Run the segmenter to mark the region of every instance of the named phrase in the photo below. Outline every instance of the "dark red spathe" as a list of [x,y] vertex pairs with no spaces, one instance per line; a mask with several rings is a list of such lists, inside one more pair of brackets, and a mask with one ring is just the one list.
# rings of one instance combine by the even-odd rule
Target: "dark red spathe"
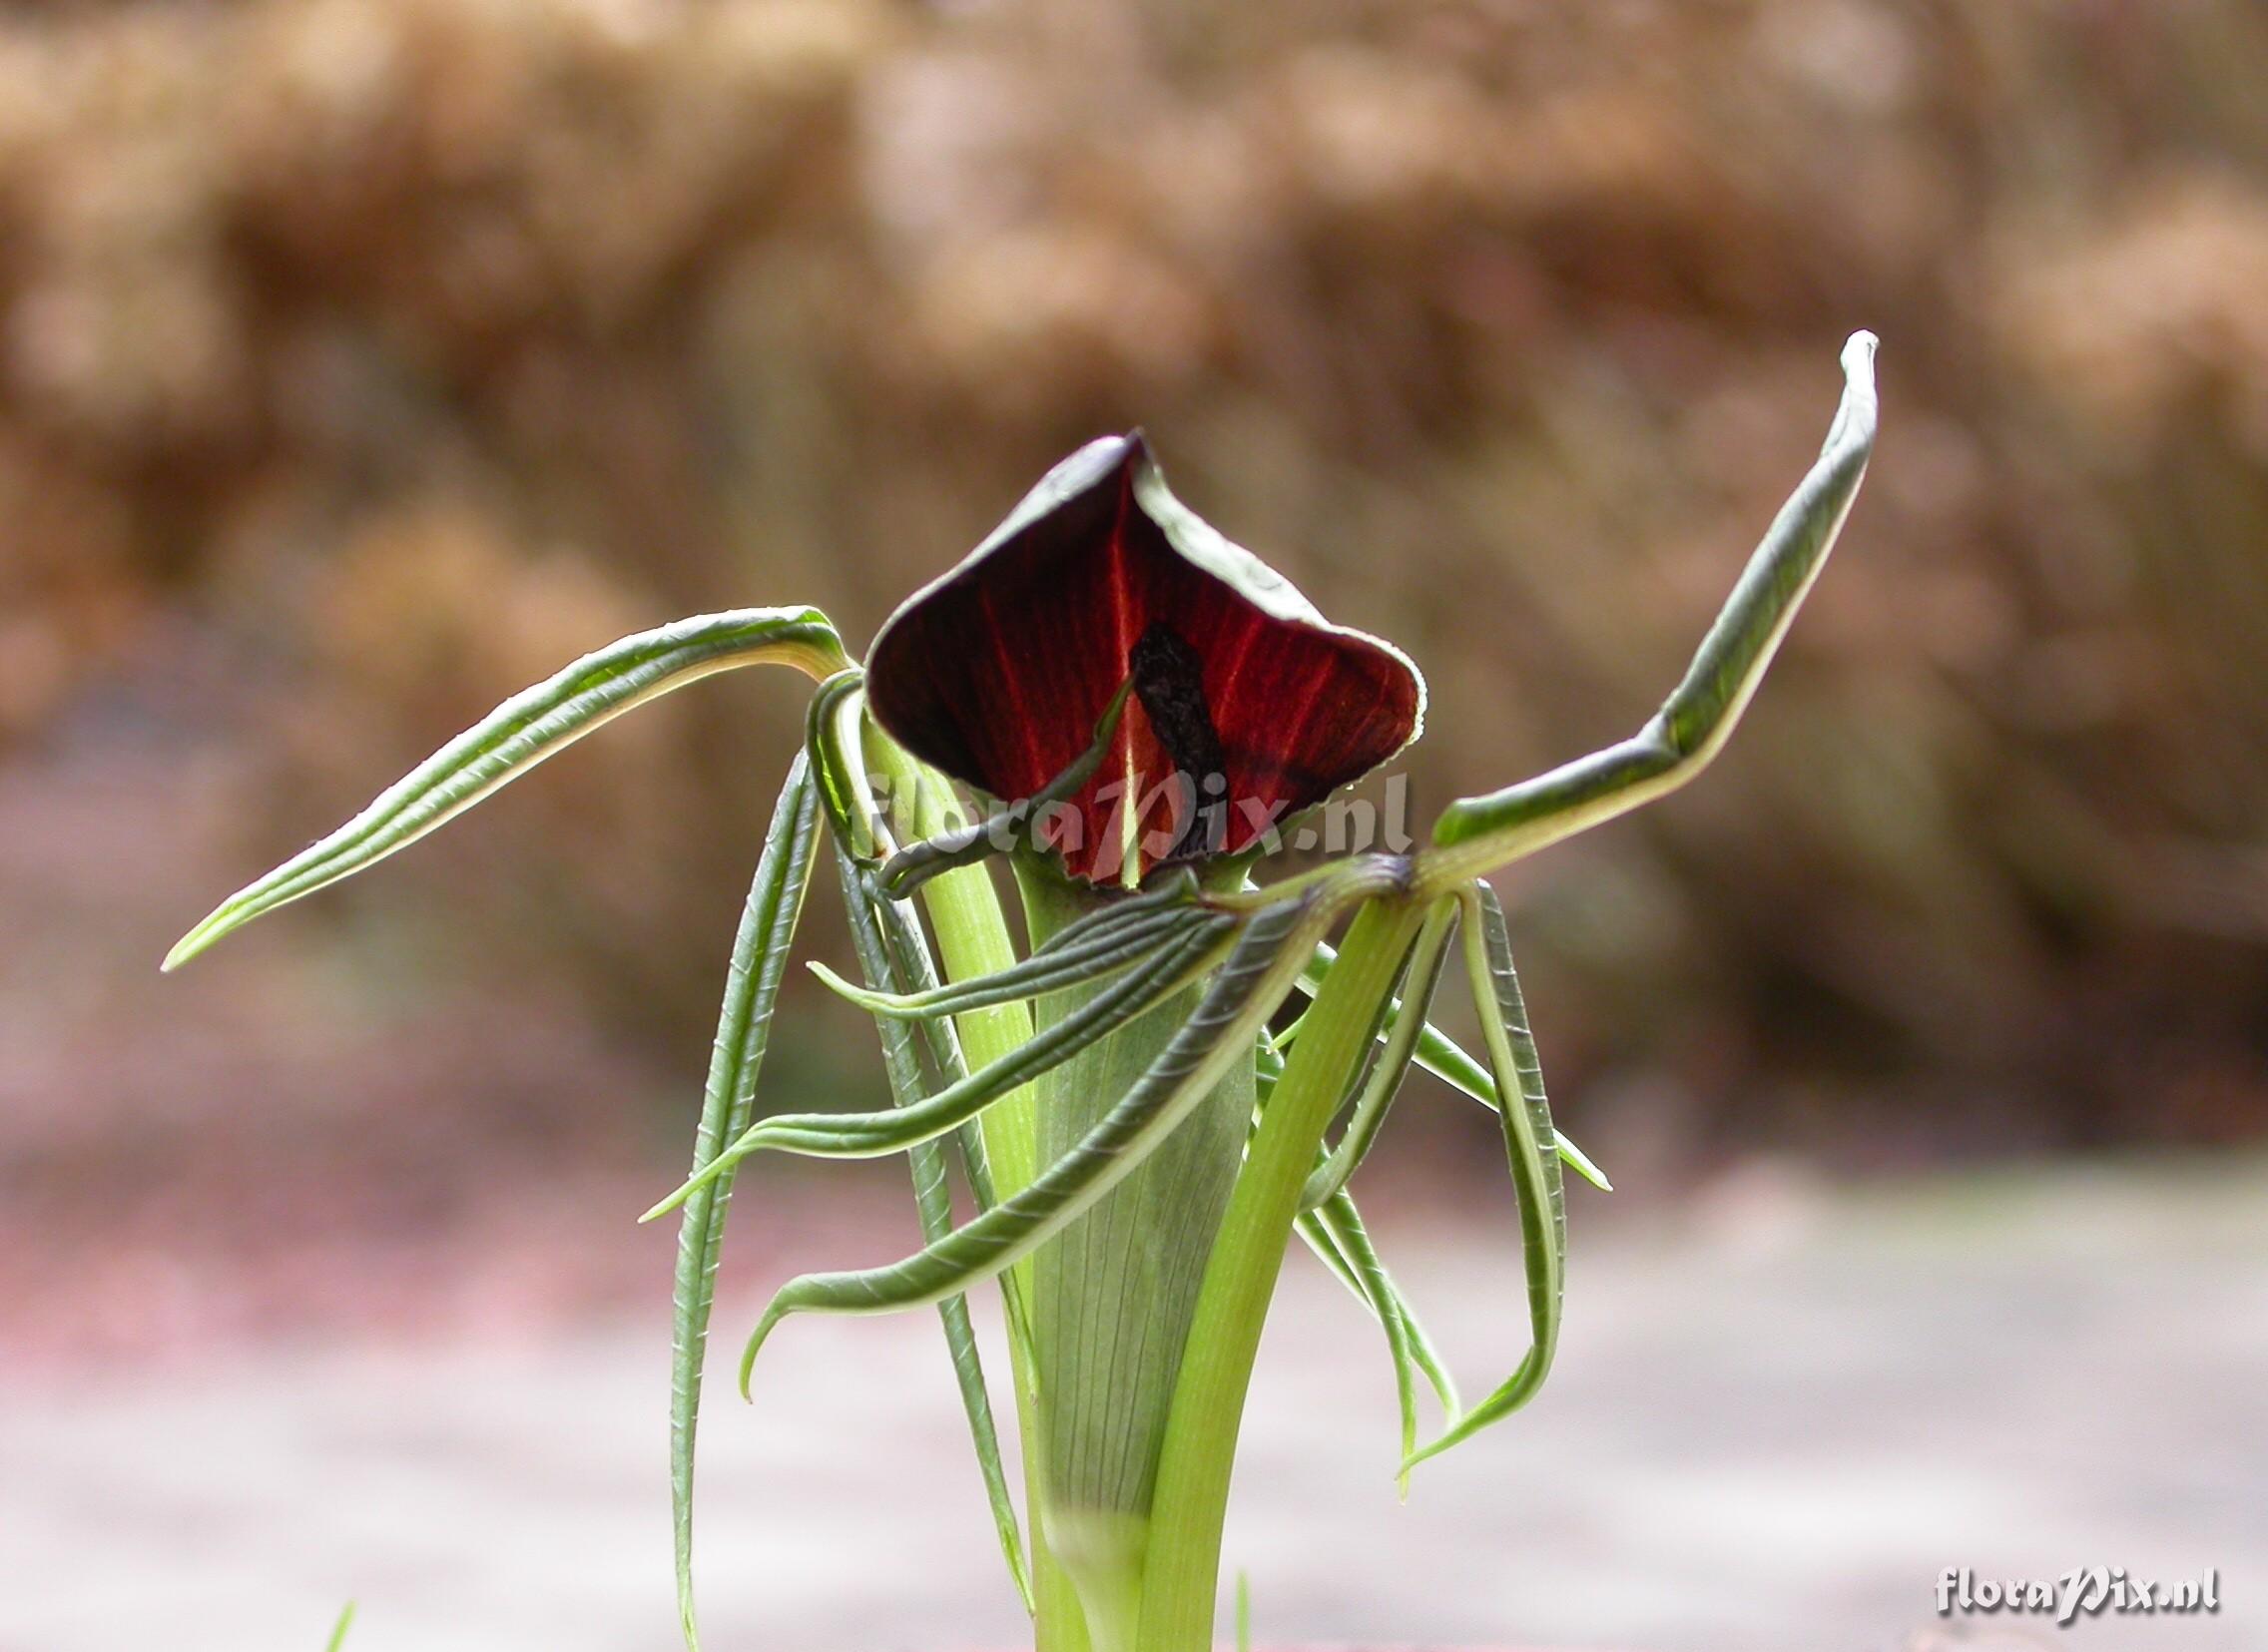
[[1125,807],[1140,810],[1134,874],[1200,847],[1188,835],[1191,807],[1215,804],[1221,817],[1206,845],[1227,853],[1245,849],[1272,823],[1310,807],[1387,760],[1418,734],[1423,710],[1422,679],[1391,644],[1326,622],[1288,582],[1179,505],[1139,433],[1094,441],[1057,466],[978,550],[900,607],[873,642],[867,665],[867,698],[877,720],[914,755],[1004,802],[1036,794],[1088,749],[1099,716],[1130,673],[1138,680],[1103,765],[1073,803],[1077,819],[1049,836],[1074,876],[1122,882]]

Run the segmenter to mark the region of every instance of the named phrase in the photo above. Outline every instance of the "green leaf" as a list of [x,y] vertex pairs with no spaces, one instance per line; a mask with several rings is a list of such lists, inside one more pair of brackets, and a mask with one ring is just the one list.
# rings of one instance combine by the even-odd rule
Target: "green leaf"
[[1442,969],[1457,910],[1454,899],[1444,899],[1433,906],[1414,947],[1403,995],[1392,1000],[1385,1014],[1390,1022],[1383,1048],[1355,1106],[1337,1149],[1332,1150],[1309,1179],[1301,1198],[1301,1210],[1315,1210],[1341,1190],[1365,1158],[1410,1068]]
[[845,664],[833,626],[817,608],[743,610],[694,618],[622,639],[506,701],[391,787],[345,825],[224,901],[175,945],[162,966],[171,971],[244,923],[368,866],[405,846],[606,721],[658,695],[715,672],[762,663],[788,664],[821,678]]
[[1531,1323],[1531,1349],[1511,1377],[1431,1442],[1406,1459],[1405,1469],[1449,1448],[1528,1401],[1546,1378],[1556,1351],[1563,1299],[1566,1241],[1563,1188],[1540,1066],[1513,963],[1501,907],[1489,886],[1478,882],[1460,893],[1465,915],[1464,952],[1471,987],[1500,1093],[1520,1096],[1522,1105],[1500,1109],[1507,1159],[1517,1194]]
[[[916,995],[936,989],[937,971],[924,935],[910,904],[875,898],[871,904],[891,960],[894,977]],[[972,1119],[954,1132],[970,1187],[979,1212],[993,1209],[999,1202],[982,1119]],[[946,1088],[966,1081],[970,1075],[954,1021],[940,1017],[918,1023],[929,1048],[932,1066]],[[1000,1275],[1005,1316],[1012,1350],[1020,1362],[1029,1365],[1033,1345],[1017,1276],[1013,1271]]]
[[[1496,1113],[1502,1108],[1496,1088],[1484,1066],[1428,1022],[1419,1028],[1415,1064]],[[1560,1161],[1601,1192],[1613,1192],[1612,1184],[1597,1165],[1562,1131],[1554,1137]],[[1336,962],[1336,951],[1328,944],[1319,944],[1299,984],[1302,991],[1313,997]],[[1400,1000],[1396,1000],[1389,1013],[1399,1014]],[[1279,1047],[1288,1040],[1284,1034],[1276,1036]]]
[[1150,887],[1134,893],[1116,895],[1082,915],[1073,918],[1034,947],[1031,955],[1035,957],[1072,949],[1136,922],[1199,905],[1203,895],[1194,868],[1183,866],[1157,877]]
[[[756,1088],[779,989],[806,894],[818,834],[815,791],[806,759],[799,753],[782,789],[736,935],[693,1155],[694,1170],[706,1168],[722,1146],[746,1130],[754,1110]],[[692,1567],[692,1507],[696,1440],[704,1361],[717,1267],[734,1177],[728,1169],[686,1202],[680,1231],[673,1302],[673,1356],[670,1458],[678,1604],[687,1648],[698,1649]]]
[[1038,1033],[1018,1049],[913,1106],[880,1112],[782,1114],[755,1123],[704,1170],[645,1214],[644,1221],[666,1213],[701,1185],[756,1152],[770,1149],[827,1158],[879,1157],[957,1129],[995,1102],[1147,1010],[1208,968],[1238,920],[1227,913],[1209,916],[1196,932],[1162,949],[1152,961],[1111,984],[1071,1016]]
[[863,672],[851,666],[826,679],[807,707],[806,748],[831,832],[838,846],[864,866],[877,863],[887,831],[876,818],[860,740]]
[[1446,1369],[1414,1320],[1344,1190],[1303,1216],[1320,1224],[1352,1270],[1387,1339],[1397,1384],[1402,1467],[1398,1470],[1398,1487],[1407,1496],[1410,1458],[1417,1445],[1418,1421],[1415,1377],[1421,1373],[1430,1384],[1444,1411],[1445,1425],[1453,1425],[1458,1415],[1458,1398]]
[[1685,677],[1638,735],[1514,786],[1450,804],[1435,823],[1434,846],[1419,855],[1418,883],[1428,890],[1450,888],[1679,788],[1707,765],[1728,739],[1830,553],[1863,479],[1877,427],[1873,333],[1855,333],[1843,351],[1846,388],[1819,458],[1780,511],[1693,658]]
[[743,1392],[763,1344],[782,1320],[796,1313],[880,1314],[915,1307],[967,1289],[1008,1267],[1073,1221],[1143,1162],[1238,1060],[1243,1060],[1314,943],[1343,906],[1312,887],[1255,915],[1192,1016],[1145,1073],[1078,1144],[1002,1204],[898,1263],[872,1269],[802,1276],[782,1288],[762,1317],[742,1360]]
[[1021,1001],[1075,986],[1093,984],[1159,951],[1164,946],[1208,926],[1212,916],[1199,908],[1141,913],[1107,930],[1097,931],[1076,946],[1043,948],[1012,968],[983,977],[904,994],[879,993],[853,985],[816,961],[809,966],[833,991],[875,1014],[903,1018],[933,1019],[1005,1002]]
[[1454,1419],[1463,1409],[1455,1381],[1437,1346],[1379,1259],[1365,1223],[1351,1195],[1343,1191],[1309,1215],[1321,1221],[1362,1282],[1362,1293],[1384,1320],[1384,1305],[1392,1305],[1406,1329],[1410,1358],[1426,1380],[1447,1417]]
[[[939,991],[939,974],[924,933],[909,906],[878,896],[859,845],[877,855],[890,839],[886,825],[875,818],[867,769],[867,736],[879,741],[886,772],[912,791],[915,819],[935,825],[949,791],[942,779],[912,763],[863,714],[862,675],[852,669],[821,686],[807,723],[807,747],[839,847],[857,863],[898,979],[915,995],[927,997]],[[981,873],[937,878],[922,894],[948,947],[956,934],[968,953],[1002,961],[985,975],[996,976],[1016,962],[989,880]],[[1002,1056],[1022,1047],[1030,1035],[1029,1017],[1021,1001],[1002,1000],[998,1005],[974,1006],[960,1020],[932,1019],[922,1024],[934,1063],[948,1089],[969,1079],[960,1041],[964,1027]],[[999,1130],[1012,1144],[1023,1131],[1000,1114],[1022,1104],[1020,1096],[959,1127],[956,1136],[980,1211],[997,1205],[989,1132]],[[1002,1280],[1012,1357],[1019,1372],[1030,1370],[1032,1347],[1017,1280],[1012,1275]]]
[[[945,1338],[1001,1547],[1014,1584],[1028,1611],[1032,1608],[1032,1591],[1018,1519],[1008,1487],[991,1405],[965,1296],[955,1295],[937,1303]],[[869,983],[888,991],[905,986],[896,956],[884,937],[881,903],[870,898],[861,869],[848,851],[838,846],[838,861],[851,939]],[[952,1207],[942,1147],[929,1141],[910,1149],[909,1162],[923,1239],[934,1242],[951,1231]],[[876,1019],[893,1100],[902,1108],[918,1104],[926,1093],[914,1029],[900,1021]]]
[[326,1652],[341,1652],[354,1619],[356,1608],[354,1602],[349,1601],[343,1607],[336,1620],[326,1645]]
[[[1303,1241],[1384,1329],[1395,1374],[1401,1422],[1401,1452],[1405,1459],[1415,1447],[1418,1427],[1415,1377],[1422,1375],[1442,1407],[1445,1420],[1452,1423],[1462,1408],[1453,1379],[1442,1358],[1383,1264],[1352,1196],[1342,1189],[1313,1209],[1303,1210],[1294,1223]],[[1255,1121],[1283,1068],[1282,1055],[1264,1039],[1258,1055],[1260,1104]],[[1316,1160],[1319,1173],[1328,1162],[1328,1154],[1319,1148]],[[1406,1469],[1398,1477],[1406,1492],[1408,1477]]]

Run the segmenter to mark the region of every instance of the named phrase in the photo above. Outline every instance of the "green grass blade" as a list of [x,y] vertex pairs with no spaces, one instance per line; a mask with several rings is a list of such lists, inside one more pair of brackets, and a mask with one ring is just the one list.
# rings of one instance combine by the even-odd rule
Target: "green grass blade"
[[1161,951],[1151,962],[1113,982],[1075,1014],[1038,1033],[1018,1049],[915,1105],[881,1112],[782,1114],[755,1123],[695,1177],[650,1210],[642,1221],[664,1214],[700,1186],[757,1151],[774,1150],[827,1158],[880,1157],[958,1129],[995,1102],[1145,1012],[1205,970],[1220,951],[1238,920],[1224,913],[1211,916],[1200,930]]
[[356,872],[397,851],[600,725],[648,699],[715,672],[760,663],[788,664],[822,678],[845,663],[835,629],[817,608],[743,610],[693,618],[623,639],[570,665],[551,678],[507,700],[388,789],[345,825],[227,899],[176,943],[162,966],[170,971],[252,919]]
[[[936,1304],[999,1540],[1013,1582],[1028,1612],[1032,1606],[1032,1591],[1018,1518],[1007,1484],[995,1422],[965,1296],[955,1295]],[[885,939],[878,904],[869,898],[863,873],[851,855],[839,847],[838,861],[850,934],[864,973],[871,984],[893,992],[906,985],[897,957]],[[952,1202],[946,1179],[945,1153],[940,1145],[929,1141],[913,1148],[908,1156],[923,1239],[934,1243],[952,1229]],[[915,1030],[901,1021],[876,1019],[892,1097],[901,1108],[917,1104],[926,1093]]]
[[348,1601],[340,1611],[326,1644],[326,1652],[341,1652],[355,1616],[356,1608],[354,1601]]
[[[1486,1067],[1427,1021],[1419,1029],[1415,1064],[1494,1112],[1500,1112],[1501,1106],[1496,1087]],[[1563,1164],[1601,1192],[1614,1191],[1605,1173],[1562,1131],[1555,1134],[1556,1151]],[[1319,944],[1299,983],[1302,991],[1313,997],[1336,961],[1336,951],[1328,944]],[[1389,1012],[1400,1015],[1399,998]]]
[[[754,1110],[756,1089],[780,986],[807,889],[818,834],[815,791],[806,759],[799,753],[783,786],[736,935],[693,1156],[696,1171],[746,1129]],[[733,1182],[729,1170],[686,1202],[680,1232],[674,1289],[670,1463],[678,1604],[687,1647],[698,1649],[692,1567],[692,1514],[696,1440],[704,1362],[717,1267]]]
[[1465,908],[1464,953],[1473,994],[1500,1091],[1522,1102],[1500,1110],[1507,1159],[1517,1193],[1531,1325],[1531,1349],[1512,1376],[1429,1444],[1407,1458],[1404,1469],[1449,1448],[1528,1401],[1546,1378],[1556,1351],[1563,1300],[1566,1240],[1563,1188],[1540,1066],[1515,971],[1500,903],[1485,882],[1467,886],[1460,896]]
[[782,1288],[764,1314],[742,1359],[743,1392],[762,1345],[783,1319],[804,1312],[859,1315],[889,1313],[938,1300],[1001,1272],[1076,1219],[1141,1164],[1239,1059],[1245,1061],[1276,1003],[1340,906],[1311,889],[1255,915],[1193,1014],[1144,1074],[1077,1145],[1003,1203],[912,1256],[882,1268],[802,1276]]

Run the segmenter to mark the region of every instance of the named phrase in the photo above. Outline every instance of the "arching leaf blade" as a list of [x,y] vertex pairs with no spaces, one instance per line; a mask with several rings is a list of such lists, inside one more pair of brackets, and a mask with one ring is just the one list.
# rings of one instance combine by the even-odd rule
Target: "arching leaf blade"
[[1392,999],[1384,1015],[1388,1023],[1374,1066],[1357,1100],[1338,1147],[1328,1150],[1301,1194],[1301,1209],[1313,1211],[1342,1190],[1368,1154],[1408,1073],[1436,988],[1456,916],[1456,901],[1444,898],[1428,913],[1406,968],[1403,995]]
[[954,1015],[1004,1002],[1022,1001],[1073,986],[1092,984],[1155,953],[1160,947],[1206,923],[1208,914],[1199,909],[1150,914],[1089,938],[1079,946],[1037,954],[1010,969],[968,981],[949,983],[916,992],[883,993],[850,983],[816,960],[809,967],[837,994],[877,1015],[927,1019]]
[[[698,1171],[749,1123],[778,993],[806,895],[818,836],[816,798],[807,760],[799,753],[781,791],[734,942],[693,1157]],[[704,1362],[717,1268],[733,1181],[728,1171],[687,1201],[681,1223],[674,1285],[670,1463],[677,1591],[682,1630],[690,1652],[699,1652],[692,1565],[692,1520],[696,1441]]]
[[822,807],[838,848],[865,868],[877,862],[886,845],[886,825],[879,820],[860,748],[859,734],[863,721],[863,674],[857,667],[847,667],[822,682],[807,706],[806,745]]
[[1363,1288],[1357,1293],[1376,1305],[1389,1302],[1396,1308],[1407,1333],[1409,1357],[1434,1394],[1446,1417],[1453,1420],[1463,1409],[1457,1386],[1443,1357],[1375,1250],[1366,1225],[1351,1195],[1343,1191],[1309,1215],[1321,1223],[1348,1260]]
[[[1028,1612],[1032,1609],[1033,1595],[1020,1526],[1008,1485],[988,1389],[965,1296],[955,1295],[936,1304],[1000,1545],[1014,1585]],[[837,859],[850,934],[868,984],[887,992],[907,989],[896,954],[885,939],[882,903],[869,897],[862,869],[850,853],[839,845]],[[952,1208],[943,1146],[931,1140],[909,1150],[909,1163],[923,1239],[934,1243],[952,1229]],[[916,1105],[927,1092],[914,1028],[899,1020],[876,1018],[892,1099],[901,1107]],[[902,911],[889,915],[908,922]]]
[[[1416,1376],[1422,1375],[1442,1408],[1445,1422],[1454,1422],[1462,1407],[1445,1362],[1385,1268],[1351,1195],[1342,1188],[1315,1208],[1303,1210],[1295,1220],[1296,1231],[1328,1269],[1366,1309],[1385,1333],[1395,1374],[1401,1428],[1401,1456],[1406,1460],[1415,1447],[1417,1427]],[[1265,1039],[1258,1053],[1260,1103],[1255,1112],[1256,1122],[1284,1062],[1281,1052]],[[1319,1174],[1329,1161],[1329,1151],[1319,1146],[1316,1159]],[[1398,1472],[1398,1482],[1407,1492],[1407,1469]]]
[[643,1221],[665,1214],[700,1185],[759,1150],[785,1151],[814,1157],[852,1158],[885,1156],[954,1130],[1029,1081],[1142,1014],[1208,967],[1237,919],[1217,914],[1196,932],[1169,945],[1150,962],[1114,981],[1073,1015],[1034,1035],[1022,1046],[958,1083],[907,1107],[880,1112],[784,1114],[756,1122],[700,1173],[645,1214]]
[[1435,823],[1432,847],[1419,854],[1418,882],[1431,890],[1454,887],[1673,791],[1701,772],[1728,740],[1831,552],[1863,481],[1877,431],[1876,337],[1863,331],[1850,337],[1842,353],[1845,389],[1817,460],[1776,515],[1675,688],[1639,734],[1508,788],[1450,803]]
[[1499,1092],[1519,1102],[1499,1110],[1507,1159],[1517,1195],[1531,1330],[1531,1348],[1514,1373],[1433,1441],[1408,1457],[1404,1469],[1449,1448],[1522,1405],[1541,1387],[1555,1356],[1563,1300],[1566,1240],[1563,1187],[1539,1061],[1513,963],[1501,907],[1489,886],[1478,882],[1460,892],[1465,918],[1464,951],[1469,979]]
[[604,723],[649,699],[716,672],[764,663],[788,664],[822,679],[845,664],[840,642],[827,616],[812,608],[742,610],[696,617],[621,639],[504,702],[389,788],[346,824],[225,900],[177,942],[161,967],[170,971],[251,920],[362,869],[399,850]]
[[1306,954],[1340,907],[1311,889],[1255,915],[1190,1018],[1145,1073],[1077,1145],[1002,1204],[906,1259],[880,1268],[804,1276],[784,1286],[763,1315],[742,1359],[744,1392],[761,1347],[782,1320],[801,1312],[860,1315],[896,1312],[960,1292],[1012,1265],[1084,1212],[1142,1163],[1237,1060],[1247,1060],[1273,1006],[1290,987]]
[[[1493,1112],[1500,1111],[1499,1095],[1486,1067],[1428,1021],[1419,1028],[1415,1064]],[[1556,1149],[1563,1164],[1601,1192],[1614,1191],[1606,1174],[1563,1131],[1555,1132]],[[1319,944],[1299,983],[1301,990],[1312,998],[1336,961],[1336,950],[1327,943]],[[1400,1015],[1400,1000],[1396,999],[1389,1013]]]

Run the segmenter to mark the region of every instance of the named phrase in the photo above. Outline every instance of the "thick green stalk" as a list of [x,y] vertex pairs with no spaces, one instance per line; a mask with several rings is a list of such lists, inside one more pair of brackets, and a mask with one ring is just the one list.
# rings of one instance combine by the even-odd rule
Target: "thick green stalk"
[[[1026,1441],[1042,1468],[1034,1517],[1084,1601],[1088,1633],[1096,1652],[1131,1652],[1159,1450],[1204,1267],[1237,1172],[1253,1104],[1253,1070],[1249,1058],[1229,1073],[1151,1158],[1077,1222],[1030,1258],[1030,1319],[1043,1433]],[[1136,1083],[1194,1012],[1205,988],[1195,983],[1037,1079],[1035,1129],[1042,1164],[1068,1153]],[[1018,876],[1033,946],[1120,895],[1070,883],[1048,866],[1019,861]],[[1104,982],[1059,991],[1037,999],[1034,1018],[1042,1028],[1077,1012]]]
[[1361,909],[1252,1140],[1205,1274],[1169,1417],[1153,1504],[1136,1652],[1208,1652],[1218,1592],[1220,1547],[1242,1412],[1266,1315],[1316,1152],[1372,1037],[1377,1013],[1423,918],[1420,906],[1379,899]]
[[[1028,1351],[1012,1336],[1010,1350],[1018,1432],[1025,1444],[1027,1549],[1034,1603],[1036,1652],[1090,1652],[1083,1609],[1052,1550],[1038,1513],[1043,1503],[1038,1452],[1031,1447],[1042,1430]],[[943,973],[948,980],[968,980],[1012,967],[1018,957],[988,869],[974,865],[943,873],[923,885],[919,895],[935,934]],[[980,1125],[998,1197],[1007,1198],[1031,1182],[1039,1168],[1029,1087],[992,1105]],[[933,836],[957,824],[957,814],[946,786],[868,723],[867,746],[875,767],[897,796],[915,800],[910,829],[918,837]],[[1011,1054],[1031,1037],[1030,1014],[1022,1002],[1010,1002],[961,1013],[953,1021],[972,1068]],[[1014,1270],[1020,1286],[1028,1292],[1029,1259]]]

